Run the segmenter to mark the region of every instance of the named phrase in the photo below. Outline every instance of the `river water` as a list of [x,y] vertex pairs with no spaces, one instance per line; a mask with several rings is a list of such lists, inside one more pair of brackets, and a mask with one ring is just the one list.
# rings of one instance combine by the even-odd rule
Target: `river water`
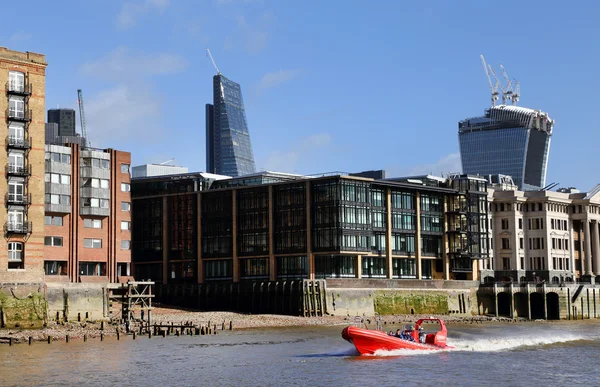
[[[215,336],[147,337],[98,340],[43,343],[0,346],[0,386],[54,385],[59,386],[83,385],[102,386],[407,386],[479,386],[486,385],[507,386],[572,386],[577,385],[600,386],[600,320],[571,322],[538,322],[518,324],[449,325],[448,344],[456,347],[452,350],[431,352],[397,351],[370,356],[358,356],[354,347],[341,338],[341,327],[281,328],[273,329],[226,331]],[[397,328],[388,324],[386,331]]]

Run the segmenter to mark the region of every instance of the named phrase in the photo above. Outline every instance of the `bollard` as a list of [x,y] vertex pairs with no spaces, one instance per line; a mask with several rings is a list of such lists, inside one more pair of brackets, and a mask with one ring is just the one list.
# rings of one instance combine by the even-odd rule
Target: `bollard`
[[116,333],[117,339],[118,340],[120,340],[120,331],[117,329]]
[[69,335],[66,335],[66,343],[69,343]]
[[136,338],[136,333],[134,330],[133,335],[133,340],[137,339]]
[[230,319],[229,328],[230,332],[232,329],[232,322]]
[[48,336],[47,340],[49,345],[50,343],[51,345],[52,340],[51,336]]
[[105,340],[104,339],[104,335],[102,332],[100,336],[101,341]]
[[87,335],[86,333],[83,337],[84,342],[87,342]]
[[104,321],[102,321],[101,324],[101,330],[104,330]]
[[31,335],[28,339],[28,342],[30,346],[32,343],[32,338]]

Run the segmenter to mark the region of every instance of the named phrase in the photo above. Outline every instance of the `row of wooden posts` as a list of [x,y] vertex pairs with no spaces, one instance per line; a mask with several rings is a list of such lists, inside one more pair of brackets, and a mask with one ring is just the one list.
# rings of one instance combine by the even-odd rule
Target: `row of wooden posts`
[[[192,336],[217,334],[217,324],[211,324],[210,320],[207,325],[196,326],[191,322],[187,322],[183,324],[176,324],[172,322],[166,324],[140,325],[138,330],[131,330],[130,332],[134,341],[137,336],[142,336],[147,334],[148,338],[152,338],[154,336],[160,336],[165,337],[169,335],[181,336],[186,335]],[[17,342],[15,338],[10,337],[8,341],[10,347]],[[120,340],[122,332],[117,328],[116,333],[117,340]],[[52,336],[48,336],[47,339],[48,344],[51,344],[54,339]],[[66,334],[65,339],[66,343],[70,343],[70,335]],[[229,323],[228,329],[233,331],[233,324],[231,320]],[[226,330],[226,323],[222,321],[221,330]],[[34,339],[30,336],[28,339],[28,344],[31,345]],[[83,341],[87,342],[88,338],[88,334],[84,334]],[[100,341],[104,340],[105,335],[101,332],[100,337]],[[101,330],[104,330],[104,321],[101,324]]]

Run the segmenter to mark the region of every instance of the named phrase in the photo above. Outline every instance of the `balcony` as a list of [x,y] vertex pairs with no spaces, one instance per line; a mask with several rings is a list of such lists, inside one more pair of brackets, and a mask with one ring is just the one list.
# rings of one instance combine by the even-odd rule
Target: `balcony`
[[31,169],[29,165],[24,165],[8,164],[6,167],[6,175],[9,176],[14,176],[27,177],[31,175]]
[[471,259],[468,259],[463,258],[459,259],[451,259],[451,265],[450,270],[455,273],[471,273],[473,270],[473,263]]
[[21,84],[23,83],[14,82],[10,82],[10,81],[6,83],[6,91],[8,94],[22,96],[28,96],[32,94],[32,85],[29,83]]
[[6,205],[14,205],[27,206],[31,204],[31,194],[18,194],[6,193],[5,197],[5,201]]
[[25,222],[6,222],[4,226],[4,230],[5,234],[22,234],[26,235],[31,233],[32,231],[32,223],[31,221],[27,221]]
[[31,148],[31,146],[32,142],[31,137],[27,138],[21,138],[13,136],[8,136],[6,139],[6,144],[7,148],[17,149],[21,149],[26,150]]
[[30,122],[32,119],[32,114],[31,110],[26,110],[22,111],[10,109],[6,109],[6,114],[7,120],[11,121],[26,122]]

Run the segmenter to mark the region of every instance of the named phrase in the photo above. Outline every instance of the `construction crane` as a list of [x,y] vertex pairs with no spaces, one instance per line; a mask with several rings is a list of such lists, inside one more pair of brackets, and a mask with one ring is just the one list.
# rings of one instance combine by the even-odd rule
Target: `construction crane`
[[[495,74],[492,69],[491,66],[487,65],[487,64],[483,55],[480,55],[485,74],[486,74],[491,92],[491,100],[492,106],[495,106],[496,102],[498,99],[499,94],[498,89],[499,85],[499,81],[495,75]],[[491,71],[494,76],[496,81],[493,85],[492,82],[490,75],[490,71],[488,70],[492,70]]]
[[81,128],[81,132],[83,139],[83,145],[86,146],[91,145],[91,142],[88,141],[87,136],[86,129],[86,125],[83,101],[82,92],[81,88],[77,90],[78,94],[78,99],[80,118]]
[[210,58],[215,69],[217,73],[217,75],[220,75],[222,73],[219,70],[209,49],[207,47],[206,51],[207,50],[208,55]]
[[164,165],[169,163],[175,160],[175,158],[171,158],[173,159],[170,159],[166,161],[160,163],[157,165]]
[[505,79],[507,83],[507,87],[503,93],[503,103],[506,104],[509,100],[514,105],[512,82],[508,76],[506,70],[502,64],[500,64],[500,67],[502,71],[502,74]]
[[516,105],[519,100],[520,96],[520,84],[516,79],[515,81],[515,87],[513,92],[511,98],[513,105]]
[[[495,72],[493,68],[489,65],[488,66],[489,72],[491,73],[495,81],[496,91],[497,95],[498,93],[498,87],[501,89],[502,93],[502,105],[506,104],[506,92]],[[496,99],[498,98],[496,95]]]

